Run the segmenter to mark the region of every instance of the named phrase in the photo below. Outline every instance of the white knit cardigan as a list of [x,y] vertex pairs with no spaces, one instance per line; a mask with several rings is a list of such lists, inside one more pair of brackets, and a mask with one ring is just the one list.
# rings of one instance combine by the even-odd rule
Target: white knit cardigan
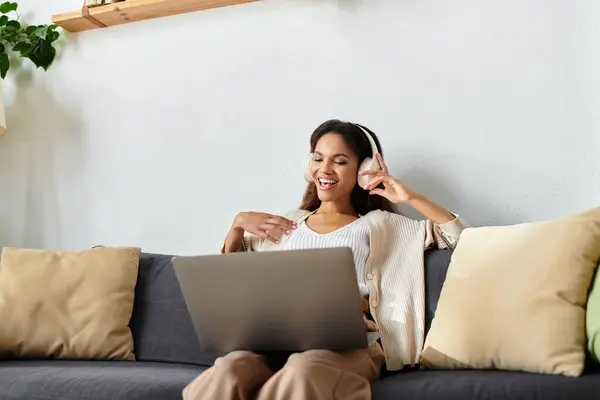
[[[425,299],[424,266],[424,251],[435,246],[439,248],[454,248],[458,242],[460,234],[467,225],[458,215],[453,221],[443,224],[435,224],[430,220],[416,221],[397,214],[376,210],[362,217],[368,222],[370,233],[370,250],[365,267],[365,280],[369,289],[369,297],[370,311],[379,329],[388,370],[400,370],[406,366],[418,364],[424,341]],[[276,244],[253,235],[245,235],[241,251],[276,251],[282,249],[288,236],[278,237],[280,243]],[[312,213],[304,210],[295,210],[285,216],[299,224]]]

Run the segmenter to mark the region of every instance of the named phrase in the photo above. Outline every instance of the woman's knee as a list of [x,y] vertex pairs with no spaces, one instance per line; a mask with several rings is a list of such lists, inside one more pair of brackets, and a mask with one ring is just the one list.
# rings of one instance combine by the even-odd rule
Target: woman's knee
[[217,359],[214,364],[214,368],[220,372],[218,373],[225,373],[237,375],[266,368],[266,363],[264,357],[248,351],[235,351]]
[[[266,391],[261,399],[280,398],[293,399],[292,393],[301,393],[311,399],[331,398],[342,399],[371,399],[369,380],[341,361],[344,357],[334,352],[323,350],[313,350],[292,355],[279,375],[279,380],[275,381],[271,391]],[[275,393],[282,394],[278,397],[267,397]]]
[[285,365],[285,370],[292,370],[296,376],[310,377],[314,375],[315,371],[322,367],[321,365],[323,360],[327,358],[326,350],[312,350],[304,352],[292,354]]
[[246,398],[250,398],[256,391],[273,374],[268,368],[263,357],[250,352],[238,351],[227,354],[217,359],[212,367],[199,376],[189,385],[184,389],[183,394],[184,400],[217,399],[232,399],[240,397],[240,393]]
[[364,349],[344,352],[340,353],[326,350],[313,350],[295,354],[290,357],[286,366],[298,371],[299,374],[305,374],[309,376],[314,373],[327,374],[338,372],[343,372],[349,374],[355,374],[371,381],[379,378],[380,373],[384,358],[383,351],[371,347]]

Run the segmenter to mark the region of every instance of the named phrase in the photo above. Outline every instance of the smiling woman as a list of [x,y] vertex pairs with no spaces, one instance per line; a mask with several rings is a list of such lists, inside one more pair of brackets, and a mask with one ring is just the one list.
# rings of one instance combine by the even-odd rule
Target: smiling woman
[[[310,140],[311,155],[309,161],[309,169],[310,179],[300,208],[309,211],[315,211],[325,202],[338,198],[345,198],[355,206],[358,215],[366,215],[369,211],[376,210],[394,212],[394,208],[390,201],[383,197],[372,197],[358,185],[358,174],[359,166],[367,159],[372,157],[375,150],[379,155],[383,154],[379,140],[375,134],[366,127],[337,120],[330,120],[320,125],[312,134]],[[366,131],[372,138],[376,148],[372,149],[371,143],[362,130]],[[328,189],[336,186],[335,190],[328,193]],[[314,175],[320,173],[319,177]]]
[[[221,250],[226,253],[244,251],[303,250],[321,248],[348,247],[353,253],[357,279],[365,311],[365,330],[380,330],[381,342],[372,343],[368,348],[342,353],[326,350],[313,350],[291,355],[282,369],[273,372],[264,356],[242,351],[232,352],[216,361],[214,366],[200,376],[184,390],[184,400],[219,399],[316,399],[327,398],[363,400],[370,399],[370,381],[378,379],[384,363],[390,371],[418,363],[424,340],[424,251],[430,247],[446,248],[455,246],[465,225],[460,218],[407,187],[390,175],[383,158],[381,146],[375,134],[366,127],[349,122],[330,120],[320,125],[310,137],[310,154],[304,172],[308,185],[301,206],[284,217],[266,213],[244,212],[237,215]],[[428,220],[415,221],[395,213],[393,204],[407,204],[421,212]]]

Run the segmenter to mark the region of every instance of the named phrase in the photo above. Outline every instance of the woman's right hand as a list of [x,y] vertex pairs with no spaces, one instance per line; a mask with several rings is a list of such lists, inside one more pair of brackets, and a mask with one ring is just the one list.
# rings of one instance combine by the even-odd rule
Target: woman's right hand
[[242,230],[266,239],[274,243],[279,243],[279,240],[273,236],[273,234],[288,235],[296,228],[295,222],[284,217],[265,213],[253,212],[242,212],[237,215],[234,221],[233,229],[238,230]]

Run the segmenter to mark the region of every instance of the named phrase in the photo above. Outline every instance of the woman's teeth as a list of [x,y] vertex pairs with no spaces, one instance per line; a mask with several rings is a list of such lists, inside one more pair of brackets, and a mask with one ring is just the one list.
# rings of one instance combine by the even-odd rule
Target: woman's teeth
[[321,189],[328,189],[332,187],[336,184],[337,184],[337,181],[326,179],[319,178],[318,180],[320,185]]

